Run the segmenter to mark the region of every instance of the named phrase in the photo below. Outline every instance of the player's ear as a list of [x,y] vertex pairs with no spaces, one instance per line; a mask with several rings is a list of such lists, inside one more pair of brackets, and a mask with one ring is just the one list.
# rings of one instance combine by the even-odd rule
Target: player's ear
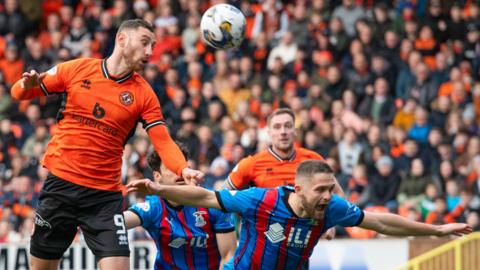
[[294,188],[295,193],[301,193],[302,191],[302,186],[301,186],[297,184],[296,185],[295,183]]
[[154,179],[156,182],[160,180],[162,177],[160,172],[158,171],[153,171],[153,175]]
[[121,48],[125,48],[128,43],[128,36],[126,32],[124,31],[120,31],[117,36],[117,40],[116,41]]

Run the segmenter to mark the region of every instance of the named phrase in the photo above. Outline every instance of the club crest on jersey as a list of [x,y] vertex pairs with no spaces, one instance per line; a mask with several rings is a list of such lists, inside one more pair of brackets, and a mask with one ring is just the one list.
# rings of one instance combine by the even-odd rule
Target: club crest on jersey
[[128,106],[132,104],[134,100],[133,94],[132,93],[127,91],[128,92],[124,92],[120,93],[119,98],[120,101],[123,105]]
[[203,215],[208,214],[204,211],[196,211],[198,212],[194,212],[193,215],[195,218],[195,226],[198,227],[202,227],[207,224],[206,223],[206,222],[203,216]]

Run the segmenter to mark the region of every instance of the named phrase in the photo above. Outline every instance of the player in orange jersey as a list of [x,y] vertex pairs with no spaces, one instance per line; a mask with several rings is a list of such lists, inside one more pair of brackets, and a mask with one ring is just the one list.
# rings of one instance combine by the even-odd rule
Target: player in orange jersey
[[[294,185],[295,172],[298,166],[302,161],[312,159],[323,160],[323,157],[315,152],[304,148],[294,146],[294,142],[296,134],[294,125],[295,119],[294,112],[287,108],[281,108],[274,111],[267,119],[268,133],[271,138],[271,146],[266,150],[245,158],[240,161],[230,174],[227,180],[227,188],[236,190],[251,187],[272,188],[285,185]],[[335,189],[336,193],[343,195],[343,189],[337,184]]]
[[106,59],[77,59],[60,64],[41,74],[34,70],[24,73],[22,78],[12,87],[11,94],[15,99],[22,100],[53,94],[63,94],[65,99],[59,115],[57,130],[49,144],[42,163],[51,172],[41,191],[36,213],[35,230],[32,236],[30,247],[32,269],[58,269],[59,260],[71,243],[77,231],[77,227],[81,228],[88,246],[99,260],[98,264],[101,270],[109,269],[122,270],[129,269],[129,254],[128,239],[122,212],[122,185],[120,180],[123,148],[126,142],[136,128],[138,122],[142,122],[150,138],[155,149],[163,159],[167,167],[181,177],[188,183],[195,183],[204,177],[201,172],[188,168],[183,154],[171,138],[166,127],[157,98],[147,82],[136,72],[143,68],[151,55],[155,40],[154,28],[146,22],[137,19],[124,21],[117,32],[115,47],[111,56]]
[[[294,125],[295,119],[293,111],[287,108],[281,108],[274,111],[267,119],[268,133],[271,139],[271,146],[266,150],[245,158],[241,160],[232,171],[227,179],[226,184],[227,188],[234,190],[243,189],[250,187],[271,188],[287,185],[295,185],[295,173],[298,166],[302,161],[314,159],[315,160],[323,160],[323,157],[317,153],[304,148],[294,146],[294,142],[296,134]],[[336,231],[332,228],[325,233],[324,237],[329,240],[333,238]],[[343,197],[344,193],[338,182],[335,188],[335,192]]]

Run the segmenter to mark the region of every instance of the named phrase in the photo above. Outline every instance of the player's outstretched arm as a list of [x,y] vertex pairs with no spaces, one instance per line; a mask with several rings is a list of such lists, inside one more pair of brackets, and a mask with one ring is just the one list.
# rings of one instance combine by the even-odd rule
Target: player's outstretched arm
[[182,205],[188,205],[196,207],[200,207],[221,209],[221,207],[214,192],[198,186],[179,186],[163,185],[154,182],[148,179],[142,179],[140,180],[135,180],[127,184],[127,192],[138,192],[144,194],[156,194],[166,199],[171,200]]
[[[200,171],[188,168],[187,163],[179,147],[172,139],[166,126],[164,125],[156,125],[149,129],[148,130],[148,134],[151,139],[155,149],[160,156],[168,169],[180,176],[185,180],[187,184],[195,185],[202,182],[204,177],[204,173]],[[164,158],[169,157],[171,158]]]
[[387,213],[382,213],[364,212],[365,215],[363,220],[359,227],[366,229],[373,230],[386,235],[403,236],[426,236],[430,235],[439,236],[444,236],[452,234],[460,236],[461,235],[470,233],[474,230],[468,225],[463,223],[453,223],[441,225],[434,225],[412,221],[398,215]]
[[41,95],[40,84],[46,75],[46,73],[39,74],[36,70],[32,70],[29,72],[24,72],[21,79],[14,84],[11,89],[11,95],[14,99],[21,100],[27,100]]
[[125,225],[127,229],[131,229],[137,227],[141,225],[141,221],[138,215],[134,213],[131,211],[128,210],[123,212],[125,223]]

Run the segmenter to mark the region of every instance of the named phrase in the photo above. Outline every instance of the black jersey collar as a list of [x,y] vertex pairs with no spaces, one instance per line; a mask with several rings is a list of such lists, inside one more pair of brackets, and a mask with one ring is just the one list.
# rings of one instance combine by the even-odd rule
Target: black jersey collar
[[288,199],[293,192],[294,192],[293,188],[285,186],[281,187],[281,188],[283,191],[283,196],[281,197],[283,202],[288,210],[293,216],[297,218],[301,218],[294,212],[291,206],[288,201]]
[[106,58],[102,60],[102,72],[105,78],[112,80],[118,83],[122,83],[126,81],[133,76],[133,72],[131,72],[124,76],[119,78],[114,77],[108,73],[106,62],[107,58]]

